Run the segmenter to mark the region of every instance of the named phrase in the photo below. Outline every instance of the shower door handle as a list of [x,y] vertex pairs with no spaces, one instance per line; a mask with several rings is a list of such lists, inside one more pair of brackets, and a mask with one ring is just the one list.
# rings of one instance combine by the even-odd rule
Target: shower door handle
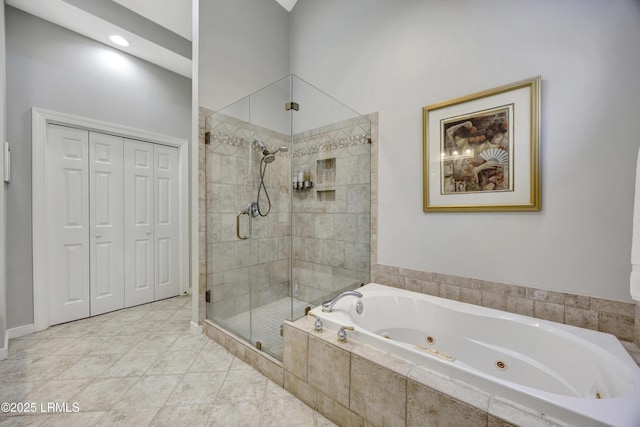
[[238,239],[245,240],[249,238],[248,236],[241,236],[240,231],[240,216],[244,214],[249,215],[249,212],[245,211],[238,211],[236,215],[236,232]]

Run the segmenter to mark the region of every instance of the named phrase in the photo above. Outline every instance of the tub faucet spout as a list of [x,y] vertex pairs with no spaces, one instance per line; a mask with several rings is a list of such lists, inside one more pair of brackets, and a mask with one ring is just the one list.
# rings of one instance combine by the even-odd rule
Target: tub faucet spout
[[325,312],[332,312],[332,310],[334,306],[338,301],[344,297],[349,296],[355,296],[361,299],[363,295],[359,292],[350,290],[352,291],[346,291],[336,296],[332,299],[328,301],[322,303],[322,311]]

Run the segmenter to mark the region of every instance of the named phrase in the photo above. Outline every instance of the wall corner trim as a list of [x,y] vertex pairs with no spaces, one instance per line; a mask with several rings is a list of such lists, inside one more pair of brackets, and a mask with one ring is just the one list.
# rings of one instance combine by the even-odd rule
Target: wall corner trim
[[203,325],[201,324],[197,324],[196,322],[192,321],[190,323],[190,329],[191,333],[195,335],[199,335],[203,334],[204,330]]

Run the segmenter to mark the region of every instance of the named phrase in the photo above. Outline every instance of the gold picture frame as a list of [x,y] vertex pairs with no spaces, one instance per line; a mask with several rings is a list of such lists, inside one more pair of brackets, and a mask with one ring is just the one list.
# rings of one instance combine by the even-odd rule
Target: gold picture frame
[[541,76],[529,79],[423,107],[423,212],[506,211],[541,211],[540,140],[540,96]]

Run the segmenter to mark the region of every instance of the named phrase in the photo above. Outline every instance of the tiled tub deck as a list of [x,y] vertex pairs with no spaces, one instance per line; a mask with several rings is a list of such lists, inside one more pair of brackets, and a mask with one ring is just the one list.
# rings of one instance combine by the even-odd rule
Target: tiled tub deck
[[[336,332],[326,329],[318,334],[313,328],[313,319],[306,317],[292,323],[287,321],[284,328],[284,388],[337,424],[343,426],[416,426],[439,425],[474,426],[563,426],[568,424],[452,378],[434,372],[405,360],[369,346],[349,337],[347,343],[337,343]],[[637,346],[624,344],[628,350],[637,351]]]
[[[283,362],[278,361],[209,321],[205,321],[205,331],[208,336],[225,347],[232,353],[258,370],[327,418],[341,426],[376,426],[380,425],[399,426],[451,425],[490,426],[557,426],[563,423],[457,380],[443,376],[349,338],[346,344],[338,344],[335,339],[335,331],[327,330],[319,334],[314,331],[312,318],[306,317],[293,322],[286,322],[284,326],[284,353]],[[624,345],[636,361],[640,363],[640,350],[637,345],[622,341]]]

